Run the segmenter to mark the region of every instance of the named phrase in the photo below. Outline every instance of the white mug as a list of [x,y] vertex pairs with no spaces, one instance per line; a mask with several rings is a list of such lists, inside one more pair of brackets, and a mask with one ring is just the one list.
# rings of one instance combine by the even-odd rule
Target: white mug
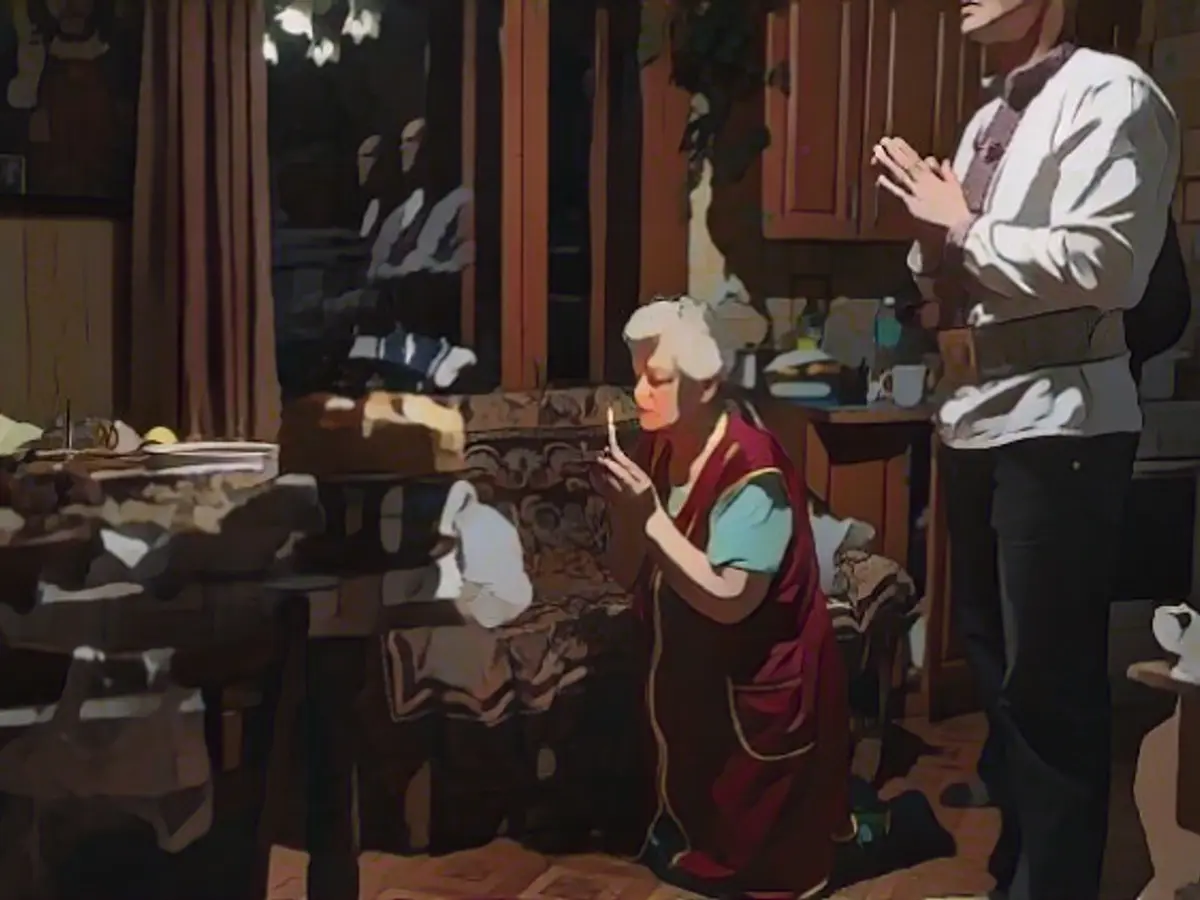
[[1178,661],[1170,673],[1174,679],[1192,684],[1200,684],[1200,614],[1187,603],[1159,607],[1154,611],[1152,627],[1155,638],[1164,650],[1179,657]]
[[879,398],[890,400],[897,406],[908,408],[917,406],[924,400],[928,375],[928,367],[922,364],[909,364],[905,365],[896,365],[881,376],[879,382]]

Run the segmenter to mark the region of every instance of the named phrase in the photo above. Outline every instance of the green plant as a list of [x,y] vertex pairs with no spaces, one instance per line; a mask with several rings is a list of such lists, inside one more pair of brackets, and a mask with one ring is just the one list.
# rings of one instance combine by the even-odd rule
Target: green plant
[[771,140],[769,132],[761,123],[735,136],[724,133],[737,104],[770,84],[786,90],[789,79],[785,63],[768,69],[763,46],[763,27],[768,14],[787,4],[787,0],[665,0],[661,3],[643,0],[639,55],[640,62],[646,66],[660,57],[669,45],[671,53],[671,76],[673,83],[696,98],[679,147],[687,156],[693,182],[707,161],[712,167],[714,184],[736,182]]

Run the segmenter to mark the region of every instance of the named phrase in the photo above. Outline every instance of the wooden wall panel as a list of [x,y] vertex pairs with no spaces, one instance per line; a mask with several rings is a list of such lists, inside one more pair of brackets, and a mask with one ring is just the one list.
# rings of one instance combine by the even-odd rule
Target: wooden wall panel
[[[688,259],[687,252],[690,211],[688,196],[688,160],[679,147],[690,112],[690,96],[672,83],[670,50],[668,45],[659,57],[641,68],[642,132],[640,284],[639,299],[643,304],[658,294],[670,295],[685,292],[688,284]],[[667,0],[647,0],[646,7],[665,7]],[[652,21],[663,14],[644,10],[642,14]]]
[[610,95],[612,38],[609,9],[598,6],[595,11],[593,70],[592,138],[589,165],[589,200],[591,251],[591,293],[588,317],[589,333],[589,378],[592,383],[603,384],[606,374],[606,342],[610,329],[607,319],[607,278],[609,206],[609,192],[608,175],[612,150],[610,130]]
[[540,385],[546,378],[548,279],[548,146],[549,4],[530,3],[525,0],[505,0],[503,37],[502,242],[501,385],[506,390],[526,390]]
[[122,295],[128,239],[128,223],[102,219],[15,218],[0,218],[0,366],[0,412],[14,418],[46,425],[70,401],[73,415],[112,416],[114,406],[114,300]]

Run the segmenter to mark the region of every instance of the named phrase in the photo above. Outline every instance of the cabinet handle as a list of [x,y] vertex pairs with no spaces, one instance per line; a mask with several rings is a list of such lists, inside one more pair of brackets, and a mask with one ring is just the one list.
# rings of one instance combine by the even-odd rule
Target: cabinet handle
[[860,221],[860,196],[859,183],[856,181],[850,184],[849,190],[851,219],[856,229],[858,228]]
[[878,224],[880,211],[880,186],[876,183],[873,189],[873,200],[872,223],[873,226]]

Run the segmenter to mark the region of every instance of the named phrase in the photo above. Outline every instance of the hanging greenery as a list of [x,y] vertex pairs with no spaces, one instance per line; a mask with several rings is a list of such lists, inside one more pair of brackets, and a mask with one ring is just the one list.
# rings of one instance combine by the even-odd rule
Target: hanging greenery
[[[693,185],[706,163],[711,164],[715,185],[739,180],[771,139],[764,125],[740,129],[736,141],[724,133],[736,105],[772,83],[786,91],[789,81],[785,63],[770,69],[766,66],[762,30],[767,14],[784,6],[789,0],[641,0],[641,24],[638,53],[642,66],[656,61],[670,46],[673,83],[693,97],[692,113],[681,137],[680,151],[687,155]],[[267,0],[268,25],[263,51],[270,63],[278,60],[278,42],[286,37],[308,41],[307,56],[317,65],[338,61],[344,37],[356,43],[378,36],[384,0]]]
[[383,0],[266,0],[267,21],[263,50],[265,58],[271,63],[278,62],[278,43],[285,38],[307,40],[306,56],[317,66],[339,61],[342,41],[345,37],[357,44],[368,38],[376,38],[379,34]]
[[655,61],[670,46],[673,83],[693,96],[692,114],[681,138],[680,150],[687,155],[693,183],[706,162],[712,165],[714,184],[736,182],[769,143],[770,137],[765,125],[741,130],[736,141],[722,135],[736,105],[772,83],[786,90],[789,81],[786,65],[767,68],[763,43],[763,27],[767,14],[784,6],[788,0],[664,0],[660,3],[643,0],[639,55],[642,66]]

